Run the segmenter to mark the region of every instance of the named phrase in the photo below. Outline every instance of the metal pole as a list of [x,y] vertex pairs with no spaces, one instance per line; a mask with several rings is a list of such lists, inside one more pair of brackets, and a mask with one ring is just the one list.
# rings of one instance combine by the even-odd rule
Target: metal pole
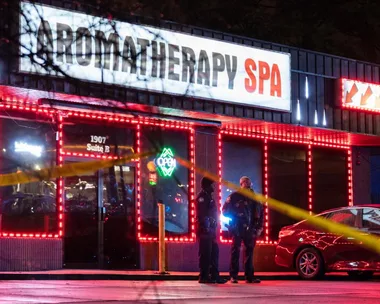
[[158,222],[159,230],[159,241],[158,239],[159,245],[158,243],[159,251],[159,274],[169,274],[165,271],[166,265],[165,261],[166,263],[165,257],[166,259],[165,252],[165,206],[162,202],[158,202],[158,212],[159,224]]

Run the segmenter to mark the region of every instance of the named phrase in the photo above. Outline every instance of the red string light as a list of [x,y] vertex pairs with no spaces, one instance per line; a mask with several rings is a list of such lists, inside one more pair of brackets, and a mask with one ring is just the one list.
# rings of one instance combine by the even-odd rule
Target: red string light
[[352,179],[353,181],[352,174],[352,153],[351,149],[348,149],[347,152],[347,161],[348,179],[348,204],[349,206],[353,206],[353,192]]
[[264,216],[265,214],[264,223],[265,243],[269,243],[269,214],[268,201],[269,188],[268,167],[269,160],[268,155],[268,139],[265,138],[264,141],[264,195],[266,200],[265,205]]
[[[218,132],[218,138],[217,142],[218,146],[218,157],[217,155],[218,161],[218,174],[219,178],[218,193],[218,197],[220,214],[222,214],[222,182],[221,184],[222,178],[222,132]],[[221,222],[219,231],[220,235],[220,241],[223,243],[229,242],[230,243],[233,241],[226,239],[223,238],[223,232]]]
[[119,157],[118,156],[108,155],[101,155],[88,153],[84,153],[70,152],[62,151],[61,154],[63,156],[70,156],[80,158],[89,158],[106,159],[119,159]]
[[[47,119],[53,119],[55,112],[54,110],[46,109],[42,109],[37,107],[24,104],[20,105],[15,104],[1,103],[0,105],[0,109],[9,110],[13,110],[27,112],[33,112],[37,113],[41,115],[45,115]],[[61,237],[60,234],[62,233],[60,229],[58,229],[58,233],[44,233],[40,232],[30,233],[8,232],[10,231],[4,232],[0,232],[0,237],[15,238],[49,238],[56,239]],[[59,208],[57,213],[59,219],[59,212]],[[57,196],[57,204],[58,202],[58,198]]]
[[308,206],[309,214],[312,214],[313,206],[313,202],[312,175],[312,147],[309,143],[307,152],[308,156],[307,158],[308,178]]
[[[195,188],[195,136],[195,130],[192,128],[190,128],[190,150],[189,148],[190,154],[190,159],[192,166],[191,165],[190,176],[190,188],[189,186],[190,194],[190,199],[189,203],[191,207],[190,208],[190,233],[191,237],[189,241],[194,241],[196,237],[195,228],[195,192],[194,194]],[[180,237],[180,242],[184,241],[182,241]],[[186,240],[185,240],[186,243],[188,241]]]
[[[57,201],[58,213],[58,233],[60,237],[63,237],[64,225],[64,221],[63,200],[63,178],[59,176],[58,181],[58,185],[57,189],[58,197]],[[57,148],[57,165],[61,167],[62,167],[63,161],[62,151],[63,141],[63,120],[61,115],[58,115],[58,127]]]
[[[190,237],[170,237],[165,239],[169,242],[195,242],[195,213],[194,194],[195,176],[194,172],[195,158],[194,130],[192,123],[165,121],[153,118],[145,118],[132,119],[120,114],[111,115],[107,114],[94,114],[78,111],[67,111],[52,109],[40,108],[34,105],[22,104],[15,104],[1,103],[0,109],[6,109],[22,111],[35,112],[52,118],[55,114],[59,114],[58,125],[57,164],[61,166],[63,162],[63,156],[74,156],[107,159],[117,159],[117,156],[105,156],[92,154],[69,152],[63,151],[63,121],[61,114],[65,117],[74,117],[115,122],[119,124],[135,124],[137,127],[136,135],[137,153],[141,153],[141,125],[148,125],[165,128],[172,128],[182,130],[187,130],[190,132],[189,141],[190,159],[193,165],[190,171],[189,203],[190,205]],[[260,139],[264,141],[264,194],[268,199],[268,141],[278,141],[290,143],[295,143],[308,145],[308,167],[309,211],[312,211],[312,174],[312,160],[310,152],[312,146],[319,146],[342,149],[347,149],[348,187],[348,204],[353,205],[352,174],[352,157],[350,147],[346,144],[337,140],[318,138],[319,141],[311,141],[298,135],[290,136],[286,134],[275,132],[272,134],[262,134],[254,133],[249,129],[240,129],[223,129],[218,136],[218,173],[221,180],[222,174],[222,134]],[[0,232],[1,237],[15,237],[58,238],[63,237],[64,233],[63,190],[63,181],[60,177],[57,188],[58,224],[58,233],[24,233]],[[137,208],[136,212],[137,220],[137,236],[140,241],[145,242],[153,242],[157,241],[157,237],[141,237],[141,165],[140,160],[136,160],[137,172]],[[257,244],[276,244],[276,242],[269,240],[269,212],[266,203],[265,214],[265,241],[258,241]],[[219,182],[219,201],[221,210],[221,185]],[[230,240],[223,239],[221,234],[219,239],[223,242],[230,242]]]
[[[141,217],[141,159],[139,158],[137,162],[137,208],[136,212],[137,218],[137,237],[140,241],[142,240],[141,235],[142,224]],[[142,126],[138,125],[137,126],[136,138],[137,154],[141,154],[141,127]]]
[[[118,156],[108,156],[85,153],[68,152],[63,150],[63,122],[65,118],[72,117],[113,122],[120,124],[133,124],[137,126],[136,137],[137,153],[141,153],[141,125],[150,125],[165,128],[172,128],[180,130],[185,130],[190,132],[189,139],[189,154],[193,166],[190,170],[189,194],[189,203],[191,207],[189,212],[190,232],[190,237],[171,237],[166,240],[170,242],[195,242],[195,215],[194,194],[195,176],[194,172],[195,154],[194,133],[193,124],[189,123],[168,121],[164,121],[154,118],[146,118],[132,119],[122,114],[108,115],[110,114],[92,114],[87,112],[62,110],[41,108],[35,105],[6,103],[0,103],[0,109],[14,110],[18,111],[35,112],[51,118],[57,115],[58,119],[57,150],[57,165],[62,166],[64,156],[70,156],[103,159],[117,159]],[[57,201],[58,233],[40,233],[42,232],[29,233],[0,232],[0,236],[4,237],[21,238],[62,238],[64,234],[63,188],[63,179],[59,177],[57,187]],[[131,160],[136,161],[137,171],[137,209],[136,213],[137,219],[137,228],[138,232],[137,236],[140,241],[157,241],[156,237],[141,237],[141,165],[140,160]],[[8,102],[14,102],[10,98]]]
[[[177,242],[181,243],[186,242],[194,242],[196,238],[195,233],[195,193],[194,195],[195,187],[195,136],[194,138],[195,131],[191,125],[187,124],[171,122],[162,122],[158,120],[147,120],[147,118],[143,118],[139,123],[137,127],[137,134],[136,139],[137,149],[137,153],[141,153],[141,125],[146,125],[164,128],[169,128],[187,131],[189,132],[189,157],[192,165],[189,171],[189,188],[188,193],[189,207],[189,236],[179,237],[170,237],[164,239],[168,242]],[[140,242],[158,242],[158,237],[142,236],[141,200],[141,161],[138,161],[137,166],[137,236]]]
[[[304,138],[295,134],[292,139],[288,137],[284,138],[281,137],[282,134],[275,133],[273,134],[261,134],[253,133],[249,130],[240,128],[238,129],[229,129],[221,130],[218,137],[218,172],[221,181],[222,175],[222,135],[225,134],[231,136],[253,138],[263,140],[264,145],[263,158],[263,177],[264,183],[263,194],[267,200],[269,196],[268,161],[268,142],[273,141],[307,145],[307,164],[308,210],[310,214],[313,210],[312,187],[312,146],[318,146],[339,149],[343,149],[347,150],[347,157],[348,193],[348,205],[353,205],[352,174],[352,164],[351,166],[352,159],[350,147],[349,145],[342,144],[341,142],[335,143],[331,139],[327,139],[319,138],[321,141],[319,142]],[[270,226],[269,223],[269,210],[267,202],[265,205],[264,218],[264,232],[265,240],[256,242],[259,244],[277,244],[277,242],[269,239]],[[230,243],[231,239],[224,239],[222,235],[222,231],[220,228],[220,238],[221,242],[226,243],[226,242]],[[222,199],[221,195],[222,191],[221,184],[219,184],[219,196],[220,206],[222,203]]]

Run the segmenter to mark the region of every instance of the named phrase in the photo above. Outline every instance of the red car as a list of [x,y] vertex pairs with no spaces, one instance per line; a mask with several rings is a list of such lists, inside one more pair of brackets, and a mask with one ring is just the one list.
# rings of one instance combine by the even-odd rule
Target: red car
[[[300,276],[305,279],[313,279],[322,277],[326,272],[337,271],[341,271],[348,272],[348,275],[363,278],[369,278],[373,276],[374,272],[380,271],[380,254],[365,248],[355,243],[352,238],[323,231],[308,224],[307,219],[290,226],[283,227],[279,233],[279,240],[276,250],[275,262],[278,265],[290,268],[295,268]],[[329,210],[317,215],[339,223],[347,225],[362,231],[363,234],[373,234],[380,237],[380,205],[360,205]]]

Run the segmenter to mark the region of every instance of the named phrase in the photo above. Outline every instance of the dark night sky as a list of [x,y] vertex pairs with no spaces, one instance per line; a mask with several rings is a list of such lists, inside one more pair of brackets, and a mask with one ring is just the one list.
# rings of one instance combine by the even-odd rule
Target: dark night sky
[[380,2],[376,0],[322,0],[316,1],[302,0],[174,0],[80,0],[89,4],[99,12],[121,18],[131,15],[142,15],[221,31],[313,50],[380,64]]

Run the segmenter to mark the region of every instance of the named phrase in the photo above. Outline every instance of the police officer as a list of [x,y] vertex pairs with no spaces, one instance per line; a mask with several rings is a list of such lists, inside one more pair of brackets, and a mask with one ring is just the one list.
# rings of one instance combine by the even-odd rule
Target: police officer
[[[262,204],[244,196],[244,195],[238,192],[233,192],[227,199],[223,207],[223,215],[231,219],[228,228],[232,235],[232,241],[230,261],[230,271],[231,283],[238,283],[239,259],[241,242],[244,242],[245,252],[245,258],[244,262],[245,278],[247,283],[260,283],[261,281],[254,277],[253,256],[253,251],[256,243],[256,239],[260,236],[263,229],[263,209]],[[253,191],[251,187],[251,181],[248,176],[243,176],[240,180],[240,184],[241,188]]]
[[212,194],[214,190],[213,186],[214,182],[204,176],[201,181],[201,187],[202,189],[197,196],[196,200],[197,238],[199,242],[199,264],[200,270],[199,283],[215,283],[222,284],[227,281],[222,279],[219,276],[218,264],[219,254],[219,248],[216,239],[217,229],[218,211],[217,204],[213,198]]

